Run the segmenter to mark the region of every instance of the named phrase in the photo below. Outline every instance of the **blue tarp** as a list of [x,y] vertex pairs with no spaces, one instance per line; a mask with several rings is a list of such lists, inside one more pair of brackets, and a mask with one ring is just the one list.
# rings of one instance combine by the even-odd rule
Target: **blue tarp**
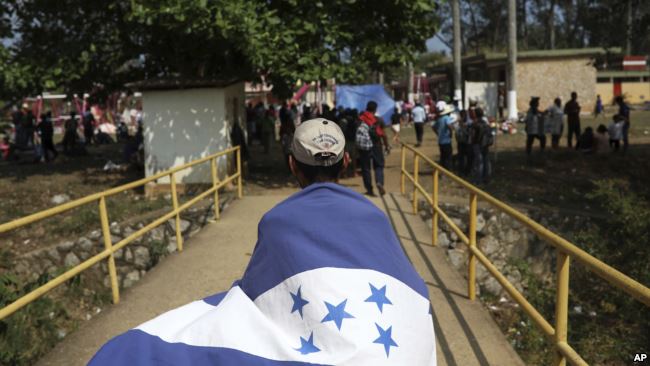
[[395,105],[395,101],[387,94],[383,86],[379,84],[370,84],[366,85],[336,85],[336,104],[345,108],[356,108],[360,113],[365,110],[367,103],[372,100],[378,103],[378,107],[377,114],[381,116],[386,124],[390,124],[390,119],[393,113]]

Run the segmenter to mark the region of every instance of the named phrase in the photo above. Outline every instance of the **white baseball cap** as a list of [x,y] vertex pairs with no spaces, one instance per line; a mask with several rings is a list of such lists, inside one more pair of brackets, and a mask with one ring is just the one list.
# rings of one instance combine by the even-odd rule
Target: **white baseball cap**
[[331,166],[339,162],[344,157],[345,137],[339,126],[335,122],[322,118],[317,118],[305,121],[296,127],[291,148],[293,155],[298,162],[313,166]]

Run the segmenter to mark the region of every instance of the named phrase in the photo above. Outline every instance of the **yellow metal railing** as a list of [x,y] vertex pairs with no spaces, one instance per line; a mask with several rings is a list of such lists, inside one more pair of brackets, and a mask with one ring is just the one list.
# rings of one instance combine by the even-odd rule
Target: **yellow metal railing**
[[[220,152],[156,174],[152,176],[101,192],[97,193],[0,225],[0,234],[18,228],[93,202],[98,203],[101,227],[104,241],[104,250],[13,302],[0,310],[0,321],[55,288],[106,258],[111,283],[113,303],[118,304],[120,297],[115,264],[114,253],[158,226],[175,216],[176,241],[179,252],[183,250],[183,240],[180,228],[180,213],[209,195],[214,194],[214,202],[215,218],[219,219],[219,189],[236,179],[238,188],[238,198],[242,197],[241,151],[238,146]],[[170,178],[173,210],[165,214],[116,243],[112,245],[106,202],[106,198],[127,190],[138,187],[166,176]],[[211,167],[212,187],[179,206],[175,174],[180,171],[208,161]],[[232,153],[236,155],[236,172],[220,181],[217,172],[217,159]]]
[[[417,213],[418,191],[433,209],[432,222],[432,245],[437,245],[438,222],[441,217],[468,247],[469,251],[468,272],[468,298],[474,301],[476,292],[475,276],[477,260],[482,264],[524,311],[541,329],[554,345],[556,353],[554,365],[566,365],[567,360],[574,365],[588,365],[567,342],[568,305],[569,289],[569,262],[573,259],[585,266],[601,278],[650,307],[650,289],[592,256],[513,208],[472,185],[440,166],[411,146],[402,145],[401,154],[401,193],[406,194],[406,177],[413,185],[412,199],[414,215]],[[555,328],[526,299],[489,260],[476,245],[476,233],[477,203],[479,198],[518,221],[555,247],[557,254],[557,283],[555,321]],[[469,191],[469,222],[467,235],[452,221],[438,205],[439,177],[440,173]],[[419,182],[420,160],[424,161],[433,168],[433,182],[432,193],[428,193]],[[406,166],[407,150],[413,153],[413,174],[409,173]]]

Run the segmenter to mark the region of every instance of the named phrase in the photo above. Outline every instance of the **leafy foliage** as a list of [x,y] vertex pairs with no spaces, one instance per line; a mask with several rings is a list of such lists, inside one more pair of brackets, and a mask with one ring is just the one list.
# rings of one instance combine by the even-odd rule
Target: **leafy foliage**
[[260,75],[273,82],[278,91],[288,93],[288,88],[299,79],[314,80],[333,78],[348,82],[360,81],[369,73],[404,64],[425,47],[424,41],[436,32],[435,0],[338,0],[326,1],[269,0],[147,0],[90,2],[81,0],[9,0],[0,10],[0,20],[12,14],[16,20],[13,31],[20,34],[20,39],[12,46],[0,53],[11,67],[5,72],[3,93],[13,95],[38,92],[43,90],[76,91],[89,90],[99,83],[110,89],[131,81],[147,77],[222,78],[234,77],[250,79]]
[[[577,344],[577,349],[592,355],[592,362],[597,363],[613,360],[626,360],[629,356],[650,345],[650,311],[638,311],[644,307],[638,301],[616,289],[578,264],[572,271],[572,299],[587,311],[594,311],[598,317],[594,319],[579,317],[572,321],[573,326],[571,333],[575,334],[574,340]],[[639,282],[647,286],[650,282],[650,248],[647,241],[650,236],[650,203],[631,190],[624,181],[607,180],[596,182],[596,189],[587,196],[601,206],[607,214],[607,219],[598,220],[591,226],[577,235],[576,241],[588,252]]]
[[[639,0],[517,0],[517,22],[518,46],[522,49],[574,48],[587,47],[626,47],[626,7],[629,2],[632,7],[632,54],[643,54],[650,51],[650,38],[645,36],[650,29],[650,2]],[[466,52],[479,52],[487,50],[505,51],[507,44],[507,0],[461,0],[461,29],[463,33],[463,46]],[[450,6],[444,6],[441,29],[446,39],[452,40],[451,11]]]
[[[33,363],[45,352],[56,344],[59,330],[66,327],[67,315],[64,309],[58,302],[46,297],[42,297],[18,312],[0,322],[0,365],[28,365]],[[0,274],[0,308],[5,306],[49,280],[49,276],[45,274],[40,276],[37,280],[23,285],[14,277],[8,274]]]

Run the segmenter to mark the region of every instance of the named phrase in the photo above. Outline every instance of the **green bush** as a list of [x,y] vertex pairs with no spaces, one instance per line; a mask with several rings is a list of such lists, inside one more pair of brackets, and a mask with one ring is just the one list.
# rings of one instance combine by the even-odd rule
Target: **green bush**
[[[60,303],[47,297],[41,297],[0,322],[0,365],[27,365],[32,364],[41,356],[55,345],[69,326],[69,316]],[[9,274],[1,274],[0,279],[0,308],[4,307],[29,292],[47,282],[50,276],[46,274],[41,275],[37,280],[22,285],[15,277]]]
[[[580,265],[573,265],[571,272],[571,299],[574,304],[583,308],[583,313],[592,313],[592,316],[574,316],[570,321],[570,340],[578,352],[586,355],[587,360],[594,363],[630,362],[630,356],[650,346],[650,310],[641,303],[598,277]],[[580,247],[601,260],[644,285],[650,284],[650,203],[641,196],[630,189],[626,182],[611,180],[595,182],[596,189],[587,196],[608,215],[603,219],[595,219],[591,225],[577,234],[575,240]]]
[[[646,350],[650,342],[650,310],[637,300],[619,290],[587,269],[582,264],[572,261],[570,275],[568,343],[590,364],[616,365],[627,365],[635,353]],[[644,285],[650,284],[650,202],[631,190],[625,182],[609,180],[594,182],[596,188],[586,196],[590,204],[607,214],[605,218],[592,220],[589,225],[573,235],[573,241],[582,249]],[[537,365],[551,364],[554,356],[553,346],[534,323],[521,310],[501,316],[499,323],[526,364]],[[552,325],[555,321],[555,284],[545,284],[531,272],[527,263],[522,261],[508,263],[519,270],[526,288],[525,295],[528,300]]]

